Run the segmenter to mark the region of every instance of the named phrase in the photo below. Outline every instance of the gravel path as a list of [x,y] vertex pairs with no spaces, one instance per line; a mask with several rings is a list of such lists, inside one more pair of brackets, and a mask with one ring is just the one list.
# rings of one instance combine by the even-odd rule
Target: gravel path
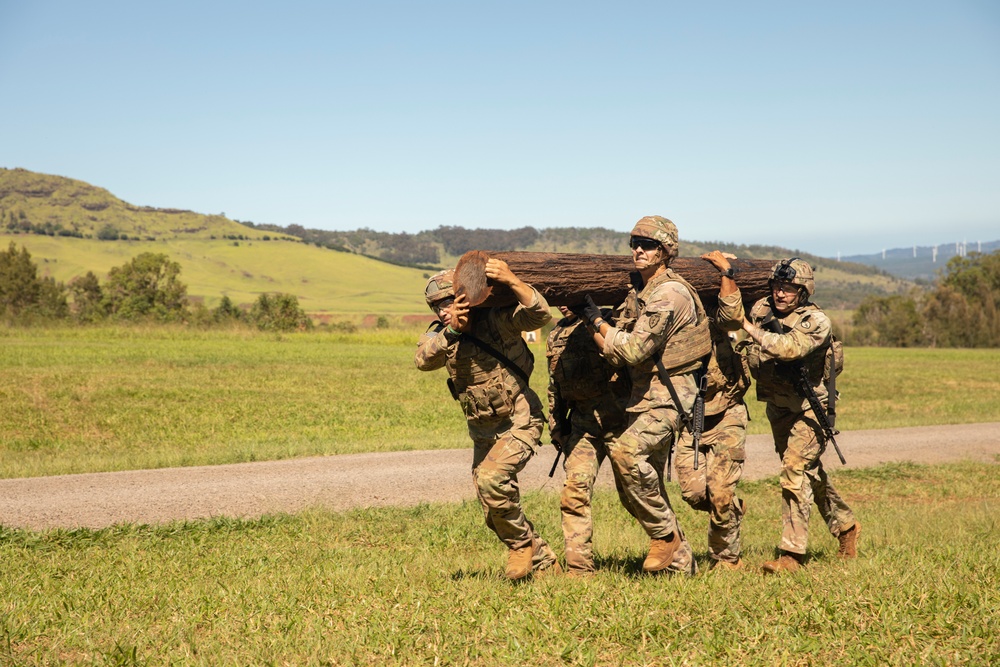
[[[472,449],[460,449],[316,457],[283,461],[0,480],[0,525],[36,529],[87,527],[98,528],[120,523],[156,524],[175,520],[225,516],[251,518],[270,513],[295,512],[314,505],[339,510],[360,506],[406,506],[424,502],[450,502],[474,498],[470,470]],[[966,459],[1000,464],[1000,423],[986,423],[846,432],[837,437],[850,467],[867,467],[889,462],[936,463]],[[778,461],[769,435],[749,436],[744,479],[757,479],[778,473]],[[546,477],[555,451],[545,446],[520,475],[522,489],[560,489],[563,479],[561,467],[553,478]],[[833,451],[828,451],[823,459],[827,469],[834,472],[842,467]],[[603,465],[598,484],[612,486],[608,464]]]

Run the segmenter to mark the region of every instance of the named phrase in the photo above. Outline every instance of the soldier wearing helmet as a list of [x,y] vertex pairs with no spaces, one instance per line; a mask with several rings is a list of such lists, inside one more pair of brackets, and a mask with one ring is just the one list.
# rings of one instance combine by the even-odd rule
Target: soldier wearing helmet
[[670,504],[662,480],[669,453],[682,427],[681,416],[690,412],[698,391],[695,377],[711,349],[708,318],[696,290],[668,266],[678,252],[678,231],[673,222],[660,216],[647,216],[635,223],[630,236],[636,284],[625,299],[617,325],[606,322],[591,299],[580,309],[595,331],[595,337],[605,357],[615,366],[627,366],[632,388],[626,407],[628,426],[607,448],[616,475],[622,480],[626,506],[650,537],[650,548],[642,567],[645,572],[677,572],[692,575],[696,572],[696,562]]
[[[783,533],[779,545],[780,557],[763,565],[766,573],[798,570],[804,563],[811,505],[815,502],[831,533],[839,542],[838,556],[855,557],[860,526],[850,508],[830,483],[820,458],[825,448],[825,439],[806,399],[796,391],[793,374],[799,372],[789,364],[800,361],[822,404],[826,407],[828,398],[823,378],[826,358],[832,344],[832,327],[828,316],[810,300],[815,290],[814,272],[811,266],[800,258],[789,258],[774,264],[769,281],[771,295],[760,300],[753,307],[742,327],[753,341],[749,348],[748,362],[757,384],[757,399],[766,403],[766,412],[782,464],[781,472]],[[770,331],[775,320],[782,333]]]
[[472,476],[487,525],[508,548],[507,577],[515,581],[533,574],[561,572],[555,553],[536,531],[521,507],[517,476],[538,449],[544,424],[544,414],[540,399],[527,383],[533,368],[533,356],[522,337],[522,332],[539,329],[551,319],[548,303],[535,289],[520,280],[503,261],[490,257],[485,266],[485,277],[510,288],[518,301],[514,306],[471,309],[465,294],[454,295],[453,272],[447,271],[431,277],[425,290],[425,300],[440,319],[421,337],[415,357],[416,368],[427,371],[445,367],[449,375],[449,388],[465,414],[469,433],[474,445]]
[[425,300],[432,311],[437,316],[439,325],[446,326],[450,324],[450,309],[455,297],[453,288],[454,276],[454,269],[447,269],[432,276],[428,281],[425,288]]
[[[565,480],[560,496],[560,505],[567,572],[570,576],[587,576],[594,573],[592,495],[600,467],[607,456],[607,447],[624,431],[626,424],[625,404],[629,393],[624,369],[614,369],[602,355],[586,322],[565,306],[558,306],[564,317],[554,326],[547,339],[546,354],[549,364],[548,404],[550,437],[562,455]],[[623,501],[621,480],[615,475],[616,486]]]
[[712,353],[705,370],[704,423],[697,452],[700,462],[697,469],[694,437],[691,429],[685,429],[676,445],[675,466],[682,497],[693,509],[709,513],[708,550],[712,569],[739,570],[745,566],[741,556],[741,526],[746,503],[736,495],[744,467],[746,432],[749,416],[744,397],[750,386],[750,371],[745,357],[737,350],[747,336],[741,330],[744,311],[741,292],[735,281],[735,271],[730,262],[736,256],[716,250],[701,256],[721,272],[718,309],[709,313]]

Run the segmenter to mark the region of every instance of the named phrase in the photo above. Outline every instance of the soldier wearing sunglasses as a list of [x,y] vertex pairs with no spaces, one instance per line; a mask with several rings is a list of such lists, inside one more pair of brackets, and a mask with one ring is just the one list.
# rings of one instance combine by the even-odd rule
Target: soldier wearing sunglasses
[[695,375],[702,367],[702,359],[712,351],[708,319],[696,290],[668,266],[678,253],[678,231],[671,221],[658,215],[641,218],[631,232],[630,243],[635,271],[635,284],[624,303],[615,327],[606,322],[590,297],[580,311],[590,323],[604,355],[614,366],[627,366],[632,386],[626,409],[628,427],[608,448],[608,454],[628,502],[626,509],[635,516],[651,540],[643,566],[645,573],[676,572],[692,575],[697,571],[692,551],[675,516],[661,479],[668,464],[668,454],[682,427],[682,415],[690,412],[698,391]]

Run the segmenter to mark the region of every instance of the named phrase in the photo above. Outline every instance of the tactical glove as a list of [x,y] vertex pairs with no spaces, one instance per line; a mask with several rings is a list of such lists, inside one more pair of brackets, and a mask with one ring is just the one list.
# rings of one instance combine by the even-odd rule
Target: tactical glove
[[591,325],[596,327],[596,322],[604,319],[600,308],[596,305],[589,293],[585,297],[584,303],[571,307],[572,312],[578,316],[588,321]]

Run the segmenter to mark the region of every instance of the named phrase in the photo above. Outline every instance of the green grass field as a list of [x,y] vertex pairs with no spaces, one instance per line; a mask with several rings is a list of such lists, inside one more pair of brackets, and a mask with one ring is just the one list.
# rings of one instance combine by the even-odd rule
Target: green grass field
[[[515,586],[503,579],[504,550],[484,526],[476,503],[422,505],[411,509],[369,509],[339,514],[320,510],[248,521],[221,519],[152,527],[123,526],[97,531],[0,531],[0,664],[19,665],[629,665],[994,665],[1000,663],[1000,482],[995,464],[961,464],[932,467],[897,465],[865,470],[840,470],[831,475],[864,524],[859,559],[839,561],[835,541],[813,520],[808,567],[792,576],[763,577],[759,563],[770,558],[780,529],[778,484],[773,479],[740,486],[749,506],[743,529],[744,556],[753,569],[730,573],[706,571],[705,516],[677,507],[703,571],[693,579],[639,575],[647,541],[637,524],[620,508],[613,491],[599,491],[595,500],[597,575],[585,580],[555,577]],[[562,551],[556,494],[528,493],[524,502],[540,533]]]
[[[178,328],[64,328],[0,330],[0,478],[278,459],[311,455],[467,447],[465,422],[446,390],[444,370],[425,374],[414,369],[412,357],[420,329],[378,329],[347,333],[323,332],[277,335],[244,330],[199,332]],[[838,426],[845,430],[951,423],[1000,421],[1000,350],[900,350],[848,348],[846,369],[839,382],[842,397]],[[537,361],[532,385],[543,394],[547,381],[542,343],[533,347]],[[768,431],[761,405],[750,399],[752,434]]]
[[[775,478],[740,485],[749,508],[744,524],[744,573],[707,572],[704,517],[681,504],[676,483],[667,486],[703,571],[693,579],[641,576],[647,539],[610,490],[599,490],[595,498],[597,576],[584,581],[557,577],[514,586],[502,578],[505,550],[484,525],[477,502],[335,512],[319,509],[249,521],[222,518],[152,527],[127,525],[100,530],[0,530],[0,665],[226,665],[271,664],[360,665],[842,665],[984,665],[1000,663],[1000,476],[996,465],[967,463],[930,467],[898,465],[830,473],[864,525],[860,558],[846,563],[835,558],[836,542],[813,520],[808,567],[794,575],[768,579],[758,573],[780,534],[780,489]],[[444,388],[444,372],[418,373],[411,361],[418,329],[395,329],[278,335],[243,330],[198,332],[177,328],[101,328],[0,329],[0,477],[286,458],[305,455],[468,446],[463,419]],[[848,348],[840,426],[848,429],[1000,420],[1000,350],[896,350]],[[546,490],[525,494],[525,507],[542,535],[562,554],[557,492]],[[766,429],[759,405],[752,400],[754,433]],[[532,386],[545,387],[544,364],[538,363]]]

